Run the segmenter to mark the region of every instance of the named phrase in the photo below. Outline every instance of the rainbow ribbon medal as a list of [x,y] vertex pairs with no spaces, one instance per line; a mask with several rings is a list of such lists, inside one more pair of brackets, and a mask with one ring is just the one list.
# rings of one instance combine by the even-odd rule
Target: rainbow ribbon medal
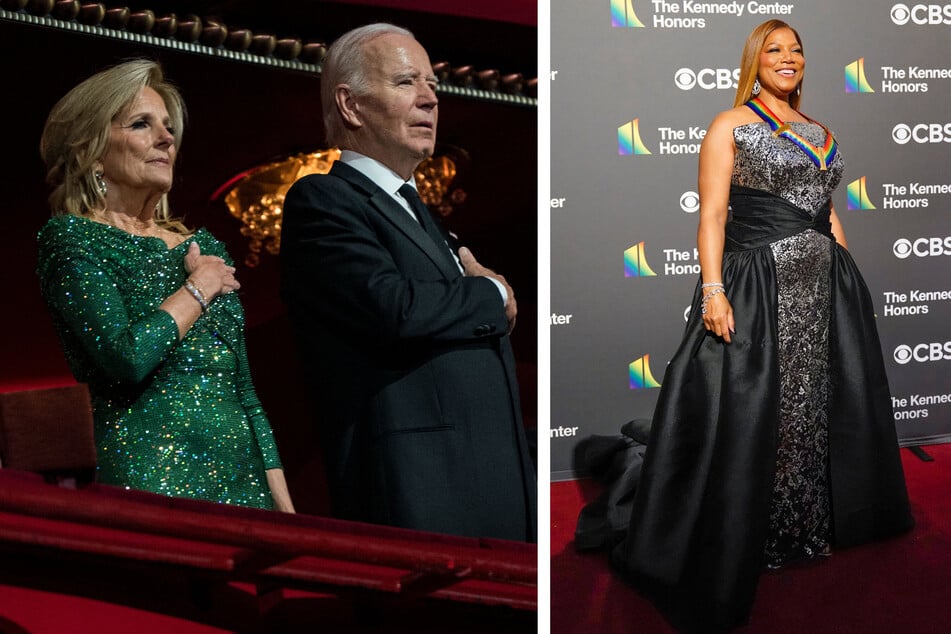
[[822,148],[818,148],[794,131],[789,124],[781,121],[757,96],[744,104],[768,123],[773,131],[773,136],[782,136],[796,145],[818,166],[821,171],[826,171],[828,163],[832,161],[837,151],[837,143],[830,130],[821,124],[806,116],[799,113],[810,122],[817,124],[825,130],[826,136]]

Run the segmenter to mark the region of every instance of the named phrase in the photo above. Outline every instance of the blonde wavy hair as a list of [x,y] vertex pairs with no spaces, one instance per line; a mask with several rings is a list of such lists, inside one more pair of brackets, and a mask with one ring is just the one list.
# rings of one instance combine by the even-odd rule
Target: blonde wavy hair
[[[156,61],[136,59],[113,66],[90,77],[73,88],[55,104],[46,120],[40,143],[40,154],[47,168],[46,182],[53,188],[49,201],[53,215],[89,216],[105,209],[105,198],[98,189],[94,172],[96,163],[100,161],[108,146],[112,122],[128,108],[146,86],[155,90],[163,100],[169,115],[176,148],[181,147],[185,113],[184,103],[178,90],[164,79],[162,69]],[[179,219],[171,217],[167,197],[163,194],[155,211],[155,220],[161,226],[183,234],[189,232]]]
[[[802,42],[800,36],[796,30],[785,22],[777,19],[771,19],[753,29],[746,41],[741,58],[738,86],[734,103],[734,107],[740,106],[752,98],[752,87],[758,76],[759,68],[759,58],[767,39],[771,33],[779,29],[785,28],[792,31],[800,47],[802,47]],[[797,91],[790,95],[789,102],[792,107],[798,110],[801,99],[802,80]]]

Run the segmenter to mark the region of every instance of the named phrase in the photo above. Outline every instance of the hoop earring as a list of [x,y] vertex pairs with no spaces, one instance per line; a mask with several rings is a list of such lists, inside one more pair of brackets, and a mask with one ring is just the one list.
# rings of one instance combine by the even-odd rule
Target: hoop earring
[[758,95],[761,91],[761,85],[758,79],[755,79],[751,89],[751,93],[754,97]]
[[99,192],[104,199],[108,191],[107,185],[103,177],[103,173],[100,169],[94,172],[94,177],[96,181],[96,185]]

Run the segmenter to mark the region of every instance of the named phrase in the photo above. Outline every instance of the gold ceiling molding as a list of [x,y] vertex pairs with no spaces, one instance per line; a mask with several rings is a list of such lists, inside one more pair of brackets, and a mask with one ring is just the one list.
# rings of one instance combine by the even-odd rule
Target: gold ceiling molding
[[[241,221],[240,233],[248,239],[249,252],[244,260],[245,265],[252,268],[258,266],[263,253],[277,255],[280,250],[283,205],[286,193],[298,179],[311,174],[326,174],[341,154],[339,149],[332,148],[288,156],[247,170],[231,178],[212,195],[213,201],[222,198],[231,215]],[[421,200],[444,217],[450,215],[466,198],[466,192],[457,185],[457,176],[468,167],[469,159],[467,153],[459,148],[448,146],[438,148],[436,155],[422,162],[414,173]]]
[[[126,7],[107,7],[102,3],[73,0],[0,0],[0,19],[123,40],[153,46],[318,74],[327,46],[324,42],[305,42],[297,38],[278,37],[271,34],[254,33],[247,29],[231,28],[215,18],[192,15],[179,16],[173,13],[163,15],[149,9],[133,10]],[[504,74],[496,70],[477,70],[472,65],[452,66],[447,62],[436,62],[433,68],[439,80],[438,93],[485,101],[522,106],[536,107],[538,79],[525,77],[518,73]]]

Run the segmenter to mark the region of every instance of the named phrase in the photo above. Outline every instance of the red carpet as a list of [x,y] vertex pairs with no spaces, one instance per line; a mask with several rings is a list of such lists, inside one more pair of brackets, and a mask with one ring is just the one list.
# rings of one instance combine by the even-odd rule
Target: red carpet
[[[736,632],[743,634],[935,634],[951,632],[951,444],[923,447],[935,462],[923,462],[906,449],[901,451],[912,508],[917,524],[915,530],[894,540],[837,551],[828,559],[766,573],[761,578],[749,625]],[[578,511],[600,491],[591,479],[551,484],[551,634],[670,634],[674,631],[646,599],[611,574],[605,554],[578,554],[571,543]]]

